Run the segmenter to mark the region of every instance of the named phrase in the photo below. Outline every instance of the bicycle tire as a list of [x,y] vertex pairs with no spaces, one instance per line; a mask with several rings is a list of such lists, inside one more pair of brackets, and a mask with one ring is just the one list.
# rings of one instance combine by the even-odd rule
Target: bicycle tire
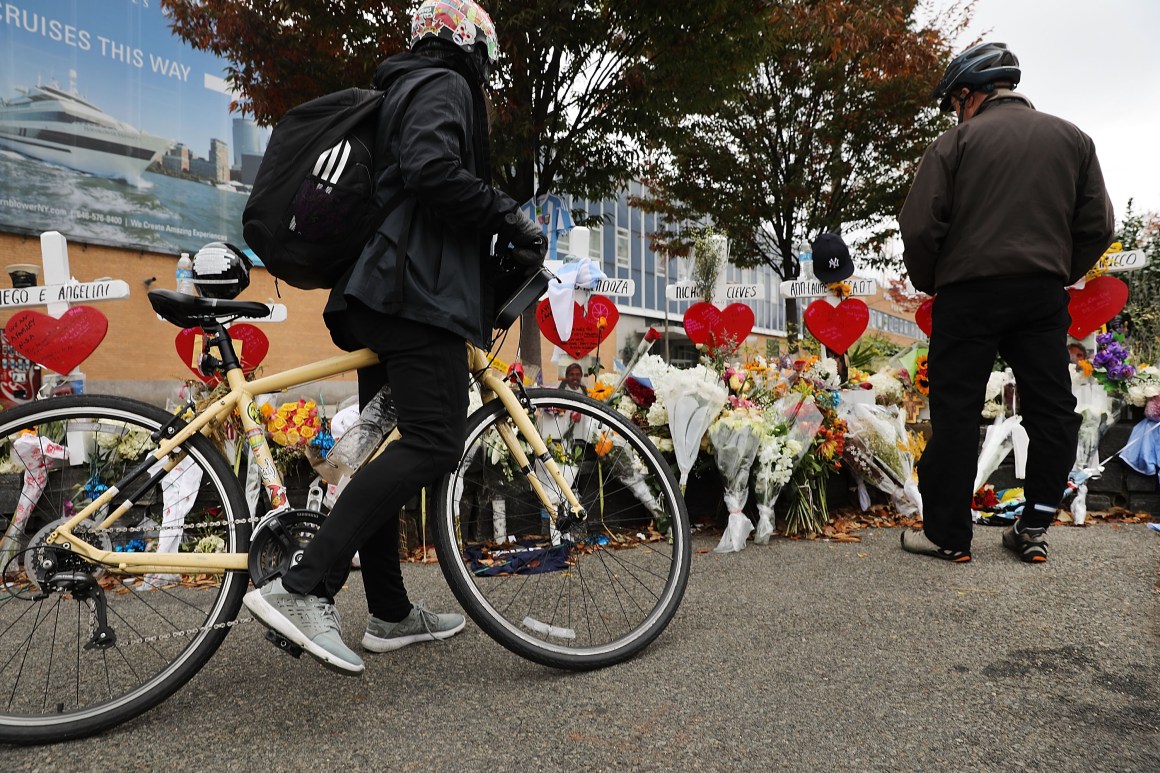
[[[239,610],[248,579],[245,571],[203,576],[191,574],[141,576],[122,573],[112,566],[95,566],[72,552],[29,545],[0,567],[5,582],[0,591],[0,742],[17,744],[48,743],[90,735],[136,717],[170,696],[202,668],[224,639]],[[24,445],[12,455],[33,464],[31,450],[54,451],[45,441],[56,432],[67,445],[69,459],[50,466],[42,493],[34,499],[32,517],[47,522],[40,529],[44,535],[63,517],[84,507],[101,486],[114,482],[157,444],[148,436],[174,417],[159,408],[125,398],[82,395],[47,399],[0,413],[0,436],[13,449],[12,438],[23,430],[39,427],[34,446]],[[183,445],[186,460],[137,497],[138,484],[127,485],[113,500],[113,506],[133,495],[134,506],[115,528],[85,537],[115,549],[123,544],[132,549],[184,546],[244,553],[249,541],[248,511],[240,483],[212,441],[197,434]],[[36,566],[45,555],[51,556],[63,572],[38,578]],[[112,643],[100,637],[101,590]],[[179,526],[165,517],[185,509],[181,502],[191,503]],[[67,568],[77,580],[68,586],[55,584]],[[34,534],[37,523],[23,533]]]
[[[502,460],[507,453],[494,427],[509,418],[500,401],[489,403],[469,417],[463,457],[454,472],[444,478],[437,493],[434,537],[442,571],[459,603],[480,628],[513,653],[549,667],[578,671],[602,668],[630,659],[656,639],[674,617],[688,582],[691,548],[686,506],[671,468],[645,435],[625,417],[591,398],[554,389],[528,390],[533,416],[550,449],[575,462],[572,487],[587,509],[588,519],[553,537],[552,526],[544,527],[539,502],[529,482]],[[536,462],[536,476],[553,493],[559,490],[541,463]],[[502,509],[507,524],[498,524],[495,513]]]

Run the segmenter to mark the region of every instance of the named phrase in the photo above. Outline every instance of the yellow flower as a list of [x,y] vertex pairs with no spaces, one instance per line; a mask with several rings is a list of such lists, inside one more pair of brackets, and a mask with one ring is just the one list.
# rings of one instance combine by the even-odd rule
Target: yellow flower
[[286,436],[287,445],[296,446],[300,444],[302,438],[298,432],[292,429]]
[[271,426],[276,430],[282,430],[286,428],[287,424],[285,417],[281,415],[275,415],[271,422]]
[[611,395],[612,391],[612,386],[604,383],[598,382],[589,390],[589,396],[601,402]]
[[280,445],[285,446],[287,443],[287,438],[285,432],[277,431],[272,434],[272,438],[274,442]]
[[300,431],[302,438],[307,439],[313,438],[315,434],[315,429],[311,426],[308,425],[301,428]]

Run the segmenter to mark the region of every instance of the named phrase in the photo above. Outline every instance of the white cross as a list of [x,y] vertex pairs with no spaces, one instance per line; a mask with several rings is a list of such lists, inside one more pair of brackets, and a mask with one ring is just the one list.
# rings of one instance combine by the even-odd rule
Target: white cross
[[0,290],[0,308],[17,308],[37,306],[46,306],[47,313],[54,318],[60,318],[68,309],[71,303],[89,303],[128,298],[130,294],[130,287],[124,280],[105,278],[82,283],[71,277],[65,236],[55,230],[41,234],[41,249],[44,284],[26,288],[11,288]]

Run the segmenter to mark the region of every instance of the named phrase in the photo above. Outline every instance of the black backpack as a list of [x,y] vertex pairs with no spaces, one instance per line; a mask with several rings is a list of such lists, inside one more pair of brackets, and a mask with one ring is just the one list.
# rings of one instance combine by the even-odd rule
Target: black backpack
[[243,214],[243,238],[273,276],[301,289],[331,288],[356,260],[362,249],[389,212],[401,202],[395,199],[375,206],[374,189],[378,168],[373,154],[380,109],[385,93],[379,90],[351,88],[314,99],[290,110],[275,126]]

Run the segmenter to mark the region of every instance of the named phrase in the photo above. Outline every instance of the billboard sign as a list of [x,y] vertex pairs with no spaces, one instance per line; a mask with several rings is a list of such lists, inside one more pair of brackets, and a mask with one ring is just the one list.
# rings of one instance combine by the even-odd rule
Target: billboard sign
[[68,239],[172,254],[194,251],[208,241],[223,240],[242,246],[241,215],[264,144],[264,133],[249,119],[228,112],[231,98],[224,80],[226,61],[207,53],[196,51],[173,34],[158,0],[87,0],[78,3],[49,0],[0,0],[0,231],[33,234],[56,230]]

